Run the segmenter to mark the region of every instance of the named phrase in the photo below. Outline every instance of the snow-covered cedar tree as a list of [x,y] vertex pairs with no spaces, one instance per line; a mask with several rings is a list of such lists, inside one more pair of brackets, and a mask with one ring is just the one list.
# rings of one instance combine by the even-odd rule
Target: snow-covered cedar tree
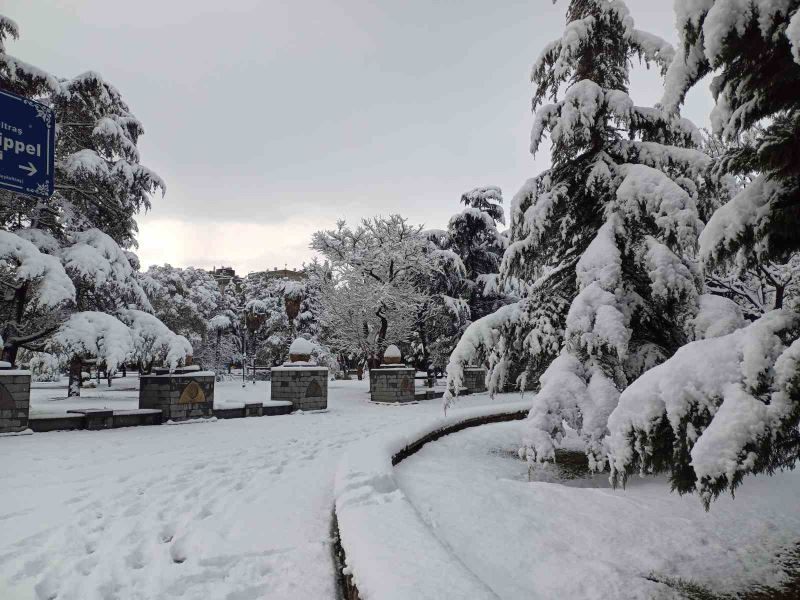
[[399,214],[363,220],[356,228],[348,227],[343,220],[339,222],[336,229],[316,232],[313,236],[311,247],[322,255],[330,264],[332,277],[322,284],[322,319],[331,335],[326,341],[335,353],[356,354],[372,366],[379,363],[382,352],[389,343],[407,343],[413,337],[418,309],[426,298],[415,284],[415,279],[431,272],[432,266],[426,251],[430,242],[421,234],[422,228],[410,224]]
[[[149,195],[164,187],[159,177],[140,164],[136,145],[143,128],[131,113],[117,90],[93,72],[70,79],[58,79],[6,53],[6,39],[18,37],[15,23],[0,16],[0,88],[40,101],[55,112],[55,189],[48,199],[30,197],[4,190],[0,192],[0,322],[4,360],[15,362],[19,349],[39,351],[48,346],[60,352],[103,353],[96,356],[85,354],[60,357],[71,364],[71,373],[80,376],[79,360],[89,358],[112,361],[106,365],[111,371],[120,358],[119,349],[126,348],[120,328],[128,328],[114,316],[124,309],[152,310],[146,294],[146,282],[135,268],[135,255],[125,249],[135,245],[135,213],[149,206]],[[112,352],[105,341],[107,334],[113,336]],[[69,389],[74,393],[80,389],[74,384]],[[115,319],[118,325],[112,325],[108,319]],[[76,332],[87,333],[82,339]],[[96,335],[88,333],[94,326]]]
[[800,250],[800,238],[797,234],[800,223],[800,165],[797,161],[800,99],[794,92],[800,84],[800,3],[796,0],[743,0],[736,2],[725,0],[706,0],[702,2],[679,0],[675,6],[681,49],[667,74],[663,104],[666,110],[677,111],[689,89],[708,73],[714,72],[711,89],[716,101],[711,117],[714,133],[735,142],[721,158],[719,169],[724,172],[757,174],[750,185],[745,186],[732,200],[716,211],[704,230],[701,240],[701,255],[706,261],[770,259],[784,262],[789,252]]
[[[705,272],[706,286],[708,291],[734,300],[740,306],[749,320],[756,320],[770,310],[796,306],[800,289],[800,252],[791,252],[777,260],[745,253],[738,254],[738,260],[719,260],[707,265]],[[726,138],[720,131],[716,135],[704,132],[704,150],[713,160],[709,173],[706,189],[699,190],[701,200],[698,204],[701,209],[701,218],[707,222],[715,211],[737,196],[758,177],[758,173],[749,170],[750,165],[742,165],[743,171],[734,171],[735,164],[724,160],[727,156],[739,149],[741,139],[745,145],[764,128],[759,125],[735,138]]]
[[418,305],[415,332],[410,344],[410,352],[406,353],[407,360],[422,370],[432,368],[443,369],[450,354],[460,336],[470,321],[469,287],[465,268],[461,258],[449,248],[437,231],[428,231],[421,232],[430,242],[421,249],[429,259],[430,271],[419,273],[414,279],[414,285],[421,293],[422,302]]
[[503,200],[500,188],[493,186],[476,188],[462,195],[461,201],[466,207],[448,221],[447,236],[450,249],[460,257],[465,269],[468,291],[468,302],[471,320],[476,320],[493,312],[506,302],[504,296],[494,283],[498,274],[503,255],[508,245],[508,240],[498,228],[498,224],[506,225],[502,205]]
[[433,262],[433,273],[425,280],[417,283],[426,293],[428,300],[420,311],[418,338],[412,346],[415,360],[420,367],[431,366],[443,369],[458,340],[467,326],[473,321],[493,312],[511,301],[511,297],[498,286],[498,274],[503,254],[508,244],[508,239],[498,228],[498,224],[504,224],[501,189],[494,186],[483,186],[462,194],[461,201],[466,207],[450,219],[446,230],[427,230],[421,233],[431,242],[427,251]]
[[693,124],[658,109],[636,106],[628,95],[628,66],[633,58],[657,64],[663,74],[675,53],[666,41],[636,29],[624,2],[604,0],[572,0],[567,8],[567,25],[562,37],[547,45],[532,68],[535,113],[531,149],[535,153],[548,133],[552,148],[552,168],[525,184],[511,204],[512,239],[501,266],[501,275],[526,282],[521,300],[477,321],[466,330],[448,365],[449,389],[459,390],[464,364],[483,354],[492,371],[489,382],[493,390],[500,389],[510,374],[520,388],[539,387],[529,416],[523,450],[531,462],[552,459],[567,424],[581,433],[592,468],[601,468],[606,461],[602,441],[607,432],[607,420],[622,390],[642,373],[670,356],[690,338],[690,325],[703,279],[692,261],[700,227],[692,180],[702,175],[710,159],[695,147],[702,139]]
[[[753,173],[753,177],[727,202],[714,211],[700,237],[700,256],[709,270],[724,264],[736,268],[757,268],[769,263],[785,264],[800,247],[800,165],[796,159],[798,151],[800,102],[796,91],[800,82],[800,1],[697,1],[679,0],[675,5],[681,48],[667,75],[663,106],[676,112],[690,87],[713,70],[712,89],[716,102],[712,115],[713,132],[731,143],[716,167],[724,174]],[[631,472],[668,472],[673,488],[682,493],[698,491],[706,507],[720,492],[737,488],[744,476],[794,466],[798,458],[800,409],[800,314],[795,310],[779,309],[768,312],[747,327],[689,344],[670,360],[646,374],[624,392],[610,420],[609,456],[614,481],[622,483]]]

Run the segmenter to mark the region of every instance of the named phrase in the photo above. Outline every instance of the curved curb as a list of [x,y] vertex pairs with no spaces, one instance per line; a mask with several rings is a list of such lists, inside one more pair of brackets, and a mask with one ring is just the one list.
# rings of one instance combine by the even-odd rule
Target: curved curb
[[418,451],[426,444],[449,434],[480,425],[526,418],[531,402],[517,402],[455,411],[424,426],[381,434],[351,447],[342,459],[337,470],[334,488],[335,501],[332,524],[335,563],[340,597],[346,600],[437,600],[442,598],[497,599],[492,591],[452,555],[436,537],[398,487],[394,477],[393,467]]

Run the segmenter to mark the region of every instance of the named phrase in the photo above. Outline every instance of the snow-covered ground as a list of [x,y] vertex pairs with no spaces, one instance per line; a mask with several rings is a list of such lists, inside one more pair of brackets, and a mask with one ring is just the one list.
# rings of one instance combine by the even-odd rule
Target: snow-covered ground
[[395,467],[398,484],[441,542],[472,572],[502,599],[619,599],[684,598],[669,587],[646,579],[683,578],[722,593],[746,590],[751,584],[779,584],[784,576],[776,564],[776,555],[800,542],[800,471],[747,479],[734,499],[722,496],[706,513],[697,497],[672,495],[664,478],[631,478],[626,490],[611,490],[604,475],[562,482],[528,481],[527,464],[514,456],[525,424],[513,422],[481,426],[452,434],[428,445]]
[[[330,534],[333,474],[342,451],[353,442],[395,426],[423,424],[442,415],[439,400],[403,406],[378,406],[368,403],[367,381],[332,381],[327,412],[97,431],[58,432],[0,438],[3,466],[0,473],[0,596],[4,600],[32,599],[85,600],[103,599],[144,600],[176,598],[244,600],[272,598],[284,600],[315,600],[335,597]],[[36,384],[32,395],[33,413],[81,407],[135,408],[137,389],[135,378],[116,380],[110,392],[103,382],[97,390],[84,389],[80,400],[67,400],[64,384]],[[215,397],[224,401],[268,398],[268,383],[246,384],[235,381],[220,384]],[[485,394],[465,398],[457,408],[492,402]]]

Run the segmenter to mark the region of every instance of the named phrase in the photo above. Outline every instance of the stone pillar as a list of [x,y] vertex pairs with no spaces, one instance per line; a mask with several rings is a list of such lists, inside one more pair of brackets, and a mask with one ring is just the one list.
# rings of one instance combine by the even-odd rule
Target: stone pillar
[[288,401],[292,403],[293,410],[321,410],[327,408],[327,397],[329,370],[325,367],[317,366],[311,357],[315,346],[307,339],[301,337],[294,340],[290,346],[289,353],[290,360],[280,367],[274,367],[271,371],[271,401]]
[[487,391],[486,382],[487,369],[480,367],[468,367],[464,369],[463,383],[463,387],[466,388],[467,393],[479,393]]
[[387,347],[383,354],[383,363],[380,367],[370,370],[370,388],[371,400],[375,402],[402,403],[415,401],[415,369],[402,363],[402,355],[400,349],[393,344]]
[[411,402],[415,400],[415,369],[404,365],[386,365],[370,370],[371,388],[371,400],[375,402],[398,403]]
[[30,390],[31,376],[30,371],[7,368],[0,368],[0,433],[19,432],[28,428],[28,423],[30,403]]
[[213,414],[214,390],[215,373],[211,371],[199,371],[197,367],[185,367],[172,373],[165,370],[157,370],[155,375],[145,375],[140,378],[139,409],[158,409],[162,411],[162,419],[176,421],[198,418],[210,418]]
[[319,410],[327,408],[327,397],[329,370],[325,367],[302,365],[295,366],[291,363],[287,363],[280,367],[274,367],[271,372],[271,401],[292,401],[294,410]]

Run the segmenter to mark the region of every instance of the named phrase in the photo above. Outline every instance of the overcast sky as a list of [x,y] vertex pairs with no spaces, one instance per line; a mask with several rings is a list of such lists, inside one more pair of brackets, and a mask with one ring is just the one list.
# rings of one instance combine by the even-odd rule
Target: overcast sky
[[[533,158],[528,151],[531,122],[529,68],[547,41],[560,36],[567,1],[533,0],[396,1],[382,0],[211,0],[3,0],[1,11],[19,24],[22,38],[8,48],[12,54],[63,77],[95,69],[118,88],[147,131],[139,143],[143,162],[167,180],[167,196],[154,198],[152,210],[140,218],[139,253],[143,265],[168,262],[176,266],[232,265],[241,272],[281,266],[298,267],[312,256],[307,244],[313,230],[333,227],[338,217],[354,221],[366,216],[397,212],[429,227],[442,228],[457,209],[461,193],[479,185],[500,185],[508,204],[521,184],[549,164],[546,150]],[[627,0],[637,26],[676,42],[670,1]],[[660,98],[660,82],[655,72],[641,69],[632,77],[631,94],[637,105],[653,104]],[[691,93],[684,114],[705,126],[712,103],[705,85]]]

